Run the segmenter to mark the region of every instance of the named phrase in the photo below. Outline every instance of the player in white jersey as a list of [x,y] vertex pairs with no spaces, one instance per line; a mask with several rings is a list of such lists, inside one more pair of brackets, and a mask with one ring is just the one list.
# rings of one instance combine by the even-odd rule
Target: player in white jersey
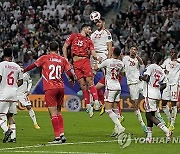
[[[112,37],[110,32],[105,27],[105,20],[102,16],[99,21],[98,19],[95,24],[96,24],[97,30],[94,31],[91,35],[91,40],[93,41],[94,45],[94,46],[96,53],[98,59],[102,59],[100,60],[103,61],[106,59],[111,57],[112,53]],[[99,81],[96,85],[99,101],[103,104],[101,110],[100,115],[102,115],[103,114],[105,110],[104,109],[104,97],[103,92],[101,88],[105,87],[104,86],[104,84],[100,82]],[[93,66],[97,63],[96,62],[91,56],[91,63],[93,69],[95,67]],[[94,74],[96,73],[95,71]]]
[[[21,86],[23,82],[22,78],[23,78],[22,74],[23,74],[21,69],[20,66],[13,62],[12,61],[12,49],[10,48],[5,48],[4,51],[4,61],[0,63],[0,88],[1,86],[0,93],[0,126],[3,130],[5,134],[5,136],[3,140],[3,143],[7,142],[8,139],[11,135],[11,139],[10,142],[15,142],[16,134],[16,128],[15,121],[13,117],[13,115],[17,113],[16,107],[17,99],[17,92],[18,86]],[[9,124],[9,128],[8,130],[7,122],[7,118],[8,117]]]
[[[29,113],[29,115],[31,118],[34,124],[34,128],[36,129],[40,129],[39,125],[37,123],[36,117],[35,113],[32,108],[31,103],[28,96],[30,93],[30,92],[32,85],[32,80],[29,74],[26,72],[27,73],[23,73],[23,85],[21,85],[18,89],[17,96],[18,100],[22,105],[22,106],[26,107]],[[18,61],[17,63],[22,69],[23,67],[23,63],[20,61]]]
[[120,114],[119,116],[119,111],[116,111],[116,112],[112,109],[116,108],[120,100],[121,88],[120,82],[119,81],[119,77],[121,72],[124,72],[124,65],[123,63],[119,58],[121,51],[117,48],[116,47],[113,53],[112,58],[104,60],[101,64],[95,65],[95,69],[98,70],[96,69],[104,68],[106,73],[105,76],[105,110],[114,123],[116,127],[117,135],[118,135],[124,132],[125,130],[125,129],[121,124],[119,120]]
[[151,142],[152,140],[152,130],[153,124],[154,124],[160,128],[160,129],[166,133],[167,141],[168,142],[170,141],[172,133],[165,125],[165,124],[161,122],[158,118],[155,117],[155,113],[157,110],[157,104],[156,104],[161,98],[161,91],[166,87],[167,79],[163,70],[159,65],[162,60],[162,56],[161,53],[157,52],[156,51],[153,55],[152,60],[153,58],[153,64],[149,65],[144,73],[144,76],[139,76],[140,80],[144,80],[144,89],[143,94],[145,98],[145,105],[147,124],[147,128],[148,130],[147,135],[146,142]]
[[[171,130],[175,129],[174,128],[174,125],[177,113],[177,108],[176,104],[178,100],[178,83],[180,72],[180,59],[177,59],[177,52],[173,47],[170,51],[170,58],[166,59],[162,65],[160,66],[164,69],[167,76],[168,82],[166,89],[163,91],[162,98],[162,102],[163,110],[167,117],[168,121],[168,125]],[[168,107],[166,102],[170,101],[171,101],[172,111],[171,115]]]
[[143,121],[140,110],[139,109],[138,101],[139,97],[139,94],[142,93],[143,89],[143,84],[139,79],[141,69],[143,72],[144,68],[144,65],[142,60],[138,55],[138,51],[137,47],[133,46],[130,49],[130,55],[125,56],[123,57],[123,61],[125,68],[125,73],[127,78],[127,82],[129,89],[131,98],[134,104],[134,109],[142,128],[146,134],[147,128],[144,122]]

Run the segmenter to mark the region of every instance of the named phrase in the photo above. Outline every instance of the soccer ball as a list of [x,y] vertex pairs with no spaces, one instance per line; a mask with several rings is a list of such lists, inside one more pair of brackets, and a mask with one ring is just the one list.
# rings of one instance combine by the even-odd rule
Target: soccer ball
[[101,18],[101,14],[97,11],[93,11],[90,15],[90,20],[94,22],[100,19]]

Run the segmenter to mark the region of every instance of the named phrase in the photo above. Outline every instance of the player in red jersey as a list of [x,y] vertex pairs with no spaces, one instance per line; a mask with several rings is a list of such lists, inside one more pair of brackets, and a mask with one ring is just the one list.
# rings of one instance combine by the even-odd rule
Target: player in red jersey
[[90,54],[94,57],[93,58],[97,60],[96,54],[95,52],[93,43],[90,38],[89,35],[92,31],[91,32],[91,27],[87,24],[83,24],[81,28],[81,32],[79,33],[75,33],[70,35],[65,42],[65,43],[62,49],[63,51],[64,56],[67,60],[67,49],[71,44],[71,54],[73,58],[73,65],[75,73],[76,76],[82,90],[83,94],[87,106],[87,110],[89,113],[91,118],[93,115],[93,108],[91,104],[90,103],[90,92],[91,93],[95,102],[95,109],[98,110],[100,106],[99,104],[97,92],[94,82],[93,74],[89,58]]
[[51,120],[54,130],[55,139],[54,139],[53,143],[63,143],[67,140],[66,139],[64,135],[64,129],[63,118],[61,114],[61,106],[63,102],[64,94],[64,84],[63,80],[61,76],[64,72],[68,75],[70,81],[74,83],[74,78],[70,65],[66,59],[58,54],[59,46],[57,42],[54,41],[50,43],[50,54],[41,56],[40,58],[35,61],[35,62],[24,69],[24,73],[36,67],[41,67],[42,69],[43,86],[45,93],[45,97],[46,107],[47,107],[50,114]]

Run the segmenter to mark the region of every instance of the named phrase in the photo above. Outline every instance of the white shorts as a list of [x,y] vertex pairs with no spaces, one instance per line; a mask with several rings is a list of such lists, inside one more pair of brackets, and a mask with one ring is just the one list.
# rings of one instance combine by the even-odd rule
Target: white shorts
[[18,102],[0,102],[0,113],[6,114],[9,113],[17,114],[16,103]]
[[146,112],[158,111],[157,110],[157,100],[146,98],[145,99],[144,107]]
[[167,85],[167,86],[163,91],[162,96],[162,100],[174,101],[177,102],[178,100],[178,85]]
[[0,93],[0,102],[2,100],[6,100],[17,101],[17,93],[16,89],[3,89]]
[[139,99],[139,94],[141,93],[142,95],[143,91],[143,82],[139,82],[139,83],[128,85],[130,94],[132,100],[136,100]]
[[29,97],[24,94],[20,94],[22,95],[17,96],[18,101],[22,104],[21,105],[25,107],[30,105],[31,107],[31,101],[30,103]]
[[117,90],[106,90],[104,94],[104,101],[111,102],[111,103],[118,102],[120,101],[120,97],[121,91],[119,90],[115,91]]
[[[107,60],[107,55],[104,53],[96,53],[97,58],[102,58],[102,60],[103,62],[106,58]],[[92,55],[90,58],[90,61],[92,69],[93,69],[97,61],[93,59]]]

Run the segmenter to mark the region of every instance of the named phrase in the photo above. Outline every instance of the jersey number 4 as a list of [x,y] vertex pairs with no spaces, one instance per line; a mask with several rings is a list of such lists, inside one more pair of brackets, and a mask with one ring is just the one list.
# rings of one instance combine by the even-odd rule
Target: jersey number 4
[[11,71],[7,76],[7,84],[9,85],[13,85],[14,83],[14,76],[13,78],[14,71]]
[[54,79],[60,79],[61,77],[61,66],[59,65],[56,66],[52,64],[50,65],[49,66],[50,71],[51,70],[49,74],[49,79],[53,80]]

